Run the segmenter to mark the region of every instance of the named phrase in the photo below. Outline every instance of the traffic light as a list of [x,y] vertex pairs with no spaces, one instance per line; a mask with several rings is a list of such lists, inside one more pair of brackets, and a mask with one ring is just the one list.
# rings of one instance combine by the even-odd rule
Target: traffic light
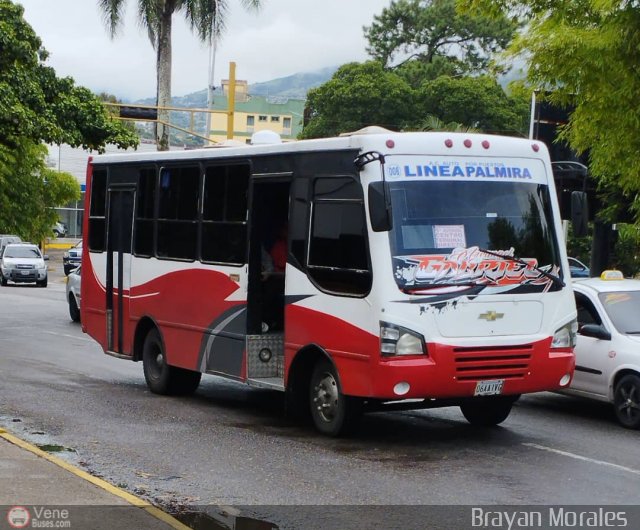
[[137,120],[152,121],[157,121],[158,114],[157,107],[135,106],[120,106],[119,110],[119,114],[121,118],[125,118]]

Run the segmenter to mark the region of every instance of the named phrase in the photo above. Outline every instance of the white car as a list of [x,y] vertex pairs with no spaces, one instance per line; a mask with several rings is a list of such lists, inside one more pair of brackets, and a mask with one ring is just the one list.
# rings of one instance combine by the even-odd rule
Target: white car
[[81,296],[80,292],[81,272],[81,267],[78,267],[71,271],[67,278],[66,289],[66,293],[69,309],[69,314],[72,321],[76,322],[80,322],[80,306]]
[[12,243],[5,246],[0,259],[0,284],[6,286],[9,280],[16,283],[31,283],[35,282],[38,287],[46,287],[48,281],[47,264],[48,256],[42,254],[36,245],[29,243]]
[[617,420],[626,428],[640,429],[640,280],[624,279],[619,271],[605,271],[600,278],[574,280],[573,285],[577,306],[579,327],[576,348],[576,369],[570,388],[564,392],[612,403]]

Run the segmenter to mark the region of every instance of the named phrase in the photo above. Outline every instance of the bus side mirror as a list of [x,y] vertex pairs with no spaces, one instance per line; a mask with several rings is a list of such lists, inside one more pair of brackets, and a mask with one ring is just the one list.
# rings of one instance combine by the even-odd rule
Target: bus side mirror
[[381,181],[370,183],[368,190],[368,196],[370,219],[373,231],[380,232],[389,231],[392,227],[392,223],[391,206],[388,199],[389,195],[389,191],[386,187],[386,183]]
[[587,235],[588,231],[588,217],[589,219],[588,209],[587,192],[573,191],[571,194],[571,218],[573,230],[573,234],[577,237],[583,237]]

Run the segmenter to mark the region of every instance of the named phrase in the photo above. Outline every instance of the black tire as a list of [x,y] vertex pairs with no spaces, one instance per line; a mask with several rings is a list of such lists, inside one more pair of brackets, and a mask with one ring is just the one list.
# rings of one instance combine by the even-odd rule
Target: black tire
[[324,358],[316,363],[310,380],[309,393],[310,410],[312,419],[317,429],[325,435],[337,437],[352,430],[361,414],[360,401],[355,398],[346,396],[342,393],[339,378],[336,370],[332,363]]
[[80,311],[77,304],[75,297],[71,294],[69,296],[69,313],[70,317],[73,322],[79,322],[80,320]]
[[514,401],[514,397],[508,396],[502,396],[498,397],[485,397],[475,398],[467,402],[460,405],[461,412],[471,425],[483,427],[495,426],[503,422],[509,415]]
[[193,393],[199,385],[202,373],[170,366],[166,362],[166,357],[161,337],[157,329],[153,329],[148,333],[143,346],[143,369],[146,382],[150,390],[154,393],[164,395],[185,395]]
[[66,275],[67,277],[70,273],[74,268],[75,267],[64,265],[63,267],[65,276]]
[[640,429],[640,376],[633,374],[629,374],[622,377],[615,387],[614,398],[614,409],[618,422],[626,428],[633,429]]
[[48,284],[48,278],[43,279],[45,280],[40,281],[36,281],[36,285],[39,287],[44,287],[46,288]]
[[7,286],[8,282],[6,278],[4,276],[0,276],[0,285],[5,286]]

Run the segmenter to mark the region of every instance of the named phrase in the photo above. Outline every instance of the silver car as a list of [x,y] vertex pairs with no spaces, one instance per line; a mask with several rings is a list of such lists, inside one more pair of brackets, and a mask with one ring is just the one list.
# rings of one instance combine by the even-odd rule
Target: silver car
[[72,321],[76,322],[80,322],[80,306],[81,296],[80,292],[81,272],[81,267],[78,267],[70,272],[67,278],[66,287],[66,295],[69,307],[69,314]]
[[5,246],[0,259],[0,284],[6,286],[9,280],[16,283],[31,283],[35,282],[38,287],[46,287],[48,281],[47,264],[48,256],[42,254],[36,245],[28,243],[12,243]]

